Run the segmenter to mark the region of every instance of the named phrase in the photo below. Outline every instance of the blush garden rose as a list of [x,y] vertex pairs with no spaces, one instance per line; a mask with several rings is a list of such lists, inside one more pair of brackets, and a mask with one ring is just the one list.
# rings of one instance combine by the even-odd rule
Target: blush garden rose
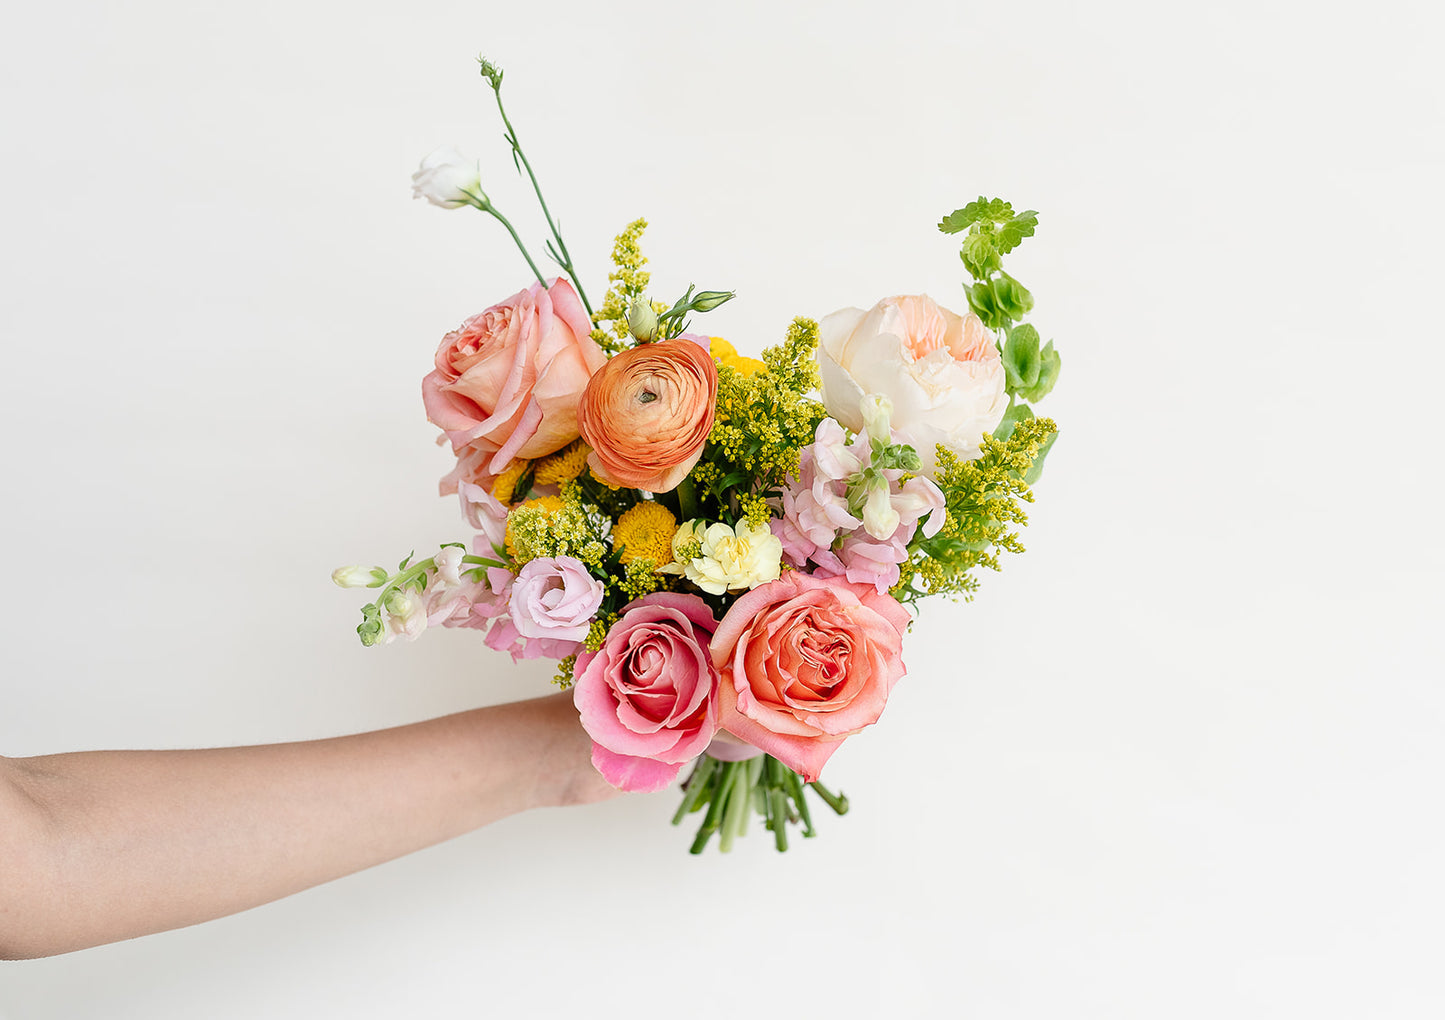
[[926,295],[885,298],[868,311],[849,307],[821,320],[818,355],[823,403],[832,417],[856,434],[866,430],[861,402],[869,394],[883,397],[892,403],[892,430],[898,441],[913,446],[930,478],[937,472],[936,445],[941,444],[967,460],[978,456],[981,438],[996,429],[1008,407],[1005,371],[993,336],[972,311],[963,317],[938,305]]

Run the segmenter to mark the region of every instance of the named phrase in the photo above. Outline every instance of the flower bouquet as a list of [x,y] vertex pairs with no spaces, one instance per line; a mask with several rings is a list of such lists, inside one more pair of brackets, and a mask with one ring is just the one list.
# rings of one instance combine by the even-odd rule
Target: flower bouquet
[[759,360],[688,326],[734,296],[730,291],[688,289],[673,303],[653,301],[639,243],[646,222],[631,223],[616,240],[606,297],[594,310],[504,107],[501,70],[482,60],[517,167],[530,180],[551,233],[545,250],[562,272],[549,280],[481,186],[478,164],[447,148],[430,155],[413,177],[415,195],[443,208],[472,207],[498,220],[517,244],[535,280],[445,335],[421,387],[425,410],[457,458],[440,491],[456,497],[475,536],[396,569],[344,567],[332,575],[341,586],[379,589],[357,630],[366,646],[417,636],[432,626],[473,628],[493,650],[558,660],[556,683],[571,689],[601,776],[625,791],[660,791],[691,765],[674,823],[700,812],[695,854],[716,834],[726,852],[756,811],[784,851],[790,824],[815,835],[807,790],[840,815],[848,800],[818,782],[825,764],[844,740],[877,722],[905,669],[901,650],[913,603],[926,596],[972,597],[978,568],[999,569],[999,552],[1021,552],[1016,531],[1056,429],[1029,408],[1053,389],[1060,355],[1023,319],[1034,299],[1000,260],[1035,230],[1038,215],[983,197],[944,217],[938,228],[961,236],[967,310],[958,315],[924,296],[895,297],[814,320],[798,317]]

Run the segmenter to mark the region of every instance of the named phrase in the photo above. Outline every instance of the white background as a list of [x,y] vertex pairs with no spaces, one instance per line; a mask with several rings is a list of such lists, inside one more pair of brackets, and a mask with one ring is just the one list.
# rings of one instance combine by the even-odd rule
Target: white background
[[181,3],[13,5],[0,41],[0,486],[3,547],[0,753],[234,744],[329,736],[542,693],[550,670],[515,667],[463,631],[373,651],[356,643],[359,597],[329,584],[334,565],[395,559],[465,535],[453,502],[434,495],[447,461],[422,413],[418,385],[442,332],[528,282],[526,269],[492,220],[410,201],[409,172],[438,143],[480,152],[488,191],[539,249],[543,234],[472,59],[481,50],[505,66],[511,113],[594,296],[601,298],[612,235],[641,214],[658,294],[669,299],[690,282],[740,293],[705,324],[755,354],[791,319],[919,290],[960,308],[962,268],[936,220],[983,192],[1041,211],[1039,231],[1009,264],[1039,299],[1032,319],[1063,351],[1062,384],[1043,406],[1063,427],[1018,557],[969,604],[929,604],[905,651],[909,670],[880,725],[850,741],[828,767],[855,810],[780,857],[756,830],[731,856],[688,857],[669,793],[527,816],[235,918],[57,959],[0,965],[0,1018],[156,1018],[545,1016],[946,1015],[995,1018],[1434,1017],[1442,1015],[1441,726],[1439,463],[1442,85],[1432,4],[832,3]]

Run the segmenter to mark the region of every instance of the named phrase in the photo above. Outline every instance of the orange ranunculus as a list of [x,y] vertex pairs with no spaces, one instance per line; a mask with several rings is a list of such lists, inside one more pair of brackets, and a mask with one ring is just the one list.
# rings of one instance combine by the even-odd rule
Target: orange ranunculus
[[680,483],[700,457],[714,419],[718,382],[717,371],[705,339],[685,336],[642,345],[616,355],[589,380],[578,407],[578,427],[583,438],[593,450],[588,461],[594,472],[610,484],[658,492],[670,491]]

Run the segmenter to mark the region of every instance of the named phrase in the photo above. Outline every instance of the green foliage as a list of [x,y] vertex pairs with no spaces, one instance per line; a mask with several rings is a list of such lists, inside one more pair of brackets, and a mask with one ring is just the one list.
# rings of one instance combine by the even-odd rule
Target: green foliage
[[979,458],[964,461],[946,447],[938,446],[938,484],[945,497],[945,524],[933,538],[916,537],[892,594],[907,603],[927,595],[944,594],[970,599],[978,586],[975,568],[1000,569],[999,553],[1024,551],[1015,529],[1028,523],[1023,504],[1033,501],[1028,476],[1057,431],[1052,419],[1034,417],[1026,408],[1011,422],[1007,437],[985,436]]
[[1058,377],[1061,360],[1051,341],[1040,349],[1040,335],[1032,325],[1025,323],[1011,328],[1002,351],[1002,361],[1006,371],[1008,392],[1030,402],[1037,402],[1051,391]]
[[947,216],[939,223],[939,229],[948,235],[967,230],[960,255],[971,275],[980,282],[987,281],[991,273],[1000,270],[1002,256],[1012,251],[1026,238],[1034,234],[1037,224],[1037,212],[1029,209],[1015,215],[1010,203],[999,199],[981,197]]
[[1033,296],[1022,284],[1001,270],[997,277],[970,285],[965,284],[964,288],[970,308],[991,329],[998,330],[1006,328],[1009,323],[1023,318],[1034,306]]

